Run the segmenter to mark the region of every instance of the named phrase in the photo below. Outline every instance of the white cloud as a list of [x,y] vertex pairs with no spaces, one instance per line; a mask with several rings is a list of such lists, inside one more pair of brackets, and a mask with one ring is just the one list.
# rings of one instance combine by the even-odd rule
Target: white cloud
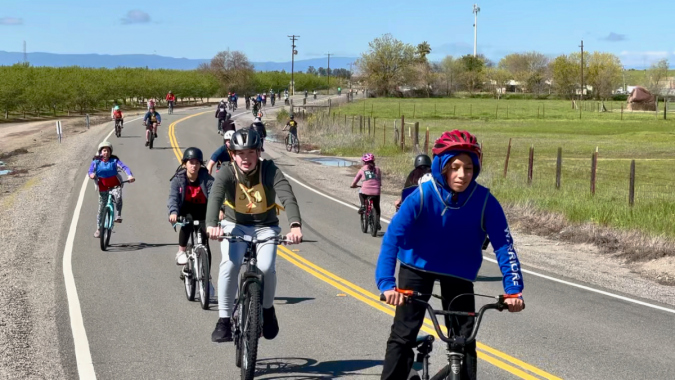
[[669,58],[673,55],[675,55],[675,52],[661,51],[622,51],[619,55],[622,62],[625,66],[639,68],[639,69],[646,68],[657,61],[665,58]]
[[150,22],[150,18],[149,14],[140,10],[130,10],[125,17],[121,19],[122,24],[127,24],[148,23]]
[[23,19],[19,18],[9,17],[3,17],[1,18],[0,19],[0,25],[6,25],[10,26],[17,25],[22,25],[23,23]]

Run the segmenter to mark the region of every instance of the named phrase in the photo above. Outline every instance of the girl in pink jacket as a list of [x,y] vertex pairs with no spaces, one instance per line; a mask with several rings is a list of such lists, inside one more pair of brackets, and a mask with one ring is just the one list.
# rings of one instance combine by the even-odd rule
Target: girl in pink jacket
[[377,215],[381,215],[380,208],[381,173],[380,169],[375,166],[375,159],[374,155],[370,153],[365,153],[362,158],[364,165],[359,171],[353,181],[351,186],[353,189],[362,178],[363,181],[359,195],[361,206],[357,213],[362,214],[365,210],[365,201],[368,196],[373,200],[373,208],[377,211]]

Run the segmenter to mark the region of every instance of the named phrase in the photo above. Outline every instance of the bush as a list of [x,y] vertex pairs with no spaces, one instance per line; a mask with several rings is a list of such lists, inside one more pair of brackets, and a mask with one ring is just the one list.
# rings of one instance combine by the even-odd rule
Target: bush
[[626,94],[615,94],[612,96],[612,100],[615,101],[627,101],[628,97],[628,95]]
[[277,113],[276,119],[279,124],[285,124],[285,123],[288,119],[290,115],[288,111],[284,108]]

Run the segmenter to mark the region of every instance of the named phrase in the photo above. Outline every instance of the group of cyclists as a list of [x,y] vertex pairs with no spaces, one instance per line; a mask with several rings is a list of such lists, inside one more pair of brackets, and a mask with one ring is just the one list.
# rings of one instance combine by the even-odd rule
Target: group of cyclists
[[[417,335],[423,323],[426,309],[422,304],[408,302],[399,289],[415,291],[428,301],[435,282],[440,281],[444,309],[449,301],[462,294],[471,294],[482,263],[482,250],[487,238],[494,249],[503,277],[503,289],[509,296],[505,301],[511,313],[523,310],[523,278],[507,220],[500,204],[487,188],[475,182],[481,171],[482,150],[475,136],[466,131],[454,130],[442,134],[433,145],[433,157],[418,155],[396,204],[397,210],[383,237],[375,272],[375,281],[386,302],[397,307],[384,357],[382,379],[406,379],[412,367]],[[224,233],[262,237],[281,234],[278,212],[285,210],[290,231],[285,236],[292,243],[301,243],[303,235],[303,223],[296,197],[290,184],[273,160],[262,158],[263,142],[267,132],[259,118],[248,128],[236,129],[232,122],[222,131],[220,118],[230,120],[228,112],[216,110],[223,143],[206,164],[201,150],[193,146],[184,150],[181,163],[170,182],[170,194],[167,202],[169,223],[176,223],[179,217],[190,215],[195,220],[205,221],[206,230],[200,231],[204,241],[220,239],[222,256],[218,276],[218,320],[211,336],[213,342],[232,342],[232,313],[237,291],[238,276],[247,245],[221,240]],[[274,340],[280,330],[273,303],[276,286],[276,245],[269,244],[258,248],[257,263],[264,279],[263,304],[263,337]],[[131,171],[113,152],[112,143],[103,142],[89,168],[89,177],[99,179],[99,205],[107,199],[108,191],[122,183],[118,171],[125,171],[131,183],[134,179]],[[366,199],[371,198],[379,216],[382,173],[372,153],[365,153],[362,158],[363,165],[352,182],[354,188],[361,181],[359,213],[363,213]],[[463,378],[475,379],[477,370],[476,346],[475,342],[467,344],[461,370]],[[462,334],[472,331],[474,322],[473,316],[446,318],[446,327],[453,327]],[[186,248],[192,225],[181,227],[176,265],[187,264]],[[462,297],[453,303],[453,310],[475,312],[474,297]],[[152,106],[144,119],[157,126],[162,119]],[[116,222],[121,222],[122,190],[118,189]],[[292,116],[285,128],[297,136],[297,124]],[[399,261],[398,278],[394,275]]]

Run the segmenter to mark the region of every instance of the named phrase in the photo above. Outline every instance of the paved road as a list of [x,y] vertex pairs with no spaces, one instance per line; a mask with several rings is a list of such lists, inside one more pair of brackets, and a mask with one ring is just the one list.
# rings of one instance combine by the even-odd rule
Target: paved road
[[[238,379],[232,344],[211,344],[210,334],[217,320],[217,306],[203,312],[197,302],[187,302],[174,260],[178,237],[167,221],[166,203],[170,179],[178,164],[167,132],[169,125],[187,114],[166,115],[153,151],[144,147],[144,130],[139,121],[126,123],[122,138],[111,137],[116,154],[131,168],[138,182],[125,186],[123,224],[117,226],[108,252],[100,251],[98,240],[93,238],[97,201],[93,185],[88,185],[77,225],[72,256],[73,271],[94,368],[98,379]],[[282,331],[274,341],[262,341],[258,362],[259,378],[318,379],[348,377],[358,379],[377,379],[391,322],[391,309],[372,299],[377,292],[373,276],[380,240],[360,233],[355,211],[292,182],[303,215],[305,238],[319,241],[280,250],[277,263],[278,287],[275,303]],[[527,378],[604,379],[675,379],[674,315],[536,277],[525,275],[527,310],[520,314],[488,313],[479,334],[481,357],[479,368],[482,378],[499,379]],[[220,145],[211,108],[190,113],[207,112],[175,124],[175,137],[181,151],[188,146],[198,146],[208,155]],[[75,379],[77,373],[65,297],[61,297],[64,305],[59,321],[63,361],[69,365],[68,372]],[[478,293],[497,294],[502,291],[497,265],[486,261],[475,288]],[[275,159],[286,173],[295,177],[291,159],[281,155]],[[444,358],[442,347],[437,344],[432,366],[437,369]],[[220,263],[220,248],[213,246],[214,263]]]

